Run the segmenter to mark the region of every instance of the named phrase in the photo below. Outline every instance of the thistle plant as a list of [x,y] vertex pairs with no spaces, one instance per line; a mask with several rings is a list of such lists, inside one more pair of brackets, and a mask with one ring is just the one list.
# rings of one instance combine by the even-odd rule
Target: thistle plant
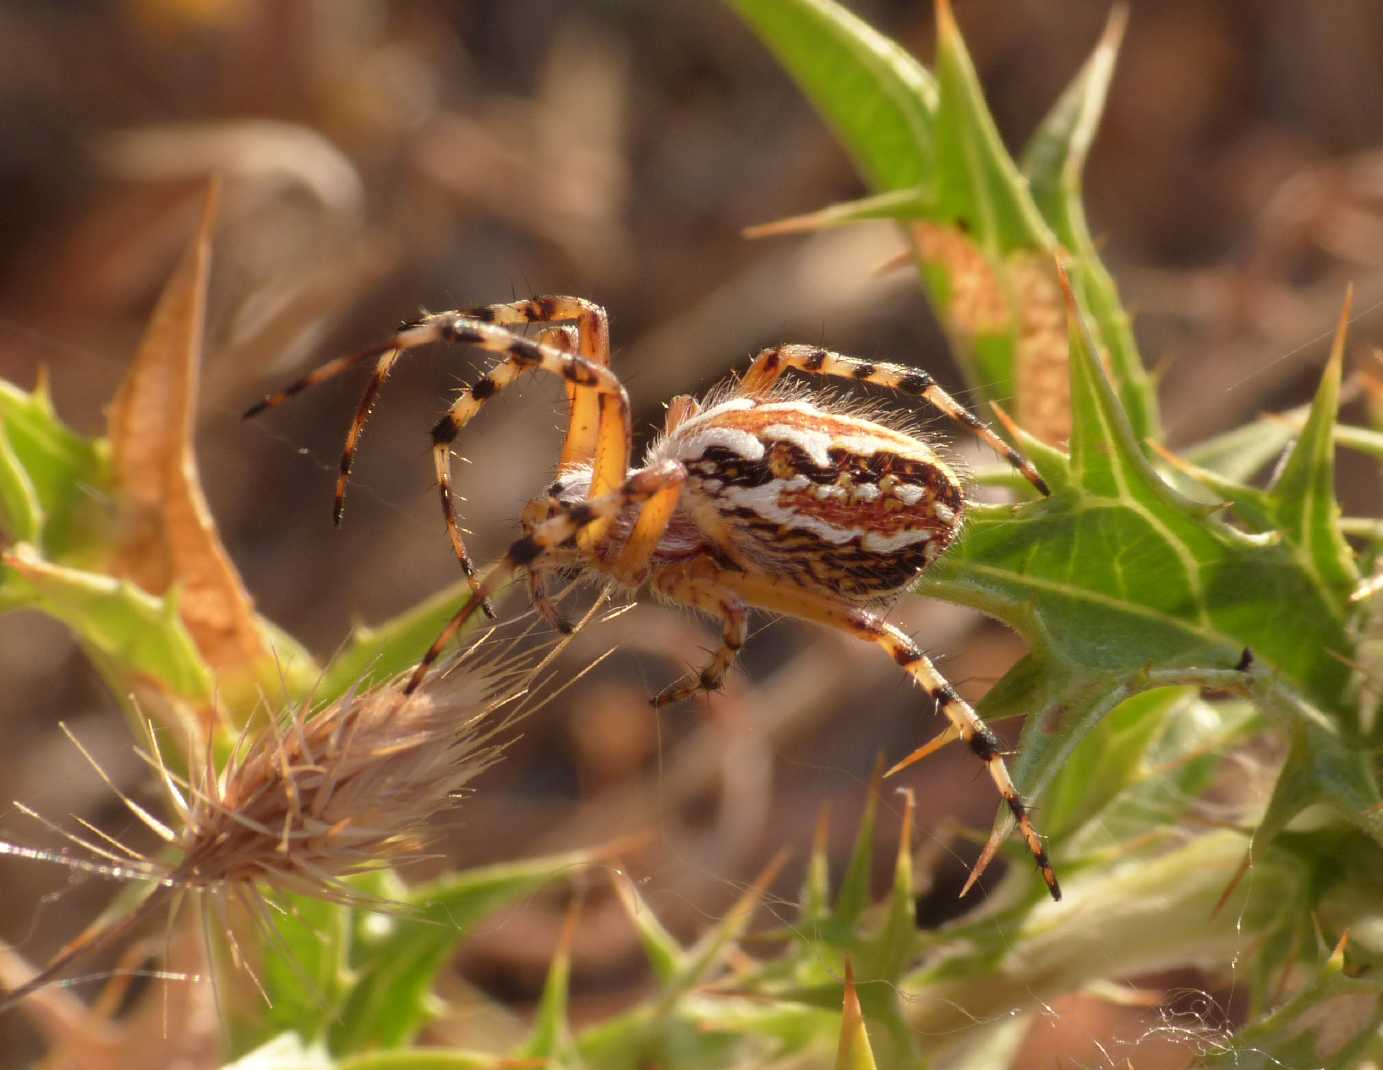
[[[972,507],[964,537],[913,592],[973,607],[1013,627],[1029,650],[978,706],[989,723],[1026,713],[1013,779],[1037,808],[1066,896],[1048,903],[998,820],[986,850],[1014,861],[983,898],[945,926],[919,931],[915,907],[931,876],[911,839],[927,807],[876,776],[847,868],[832,881],[824,815],[795,898],[782,896],[781,856],[691,943],[676,937],[611,853],[589,850],[405,882],[391,868],[422,850],[423,820],[498,755],[514,719],[544,695],[524,696],[533,664],[500,643],[474,645],[448,685],[475,691],[403,702],[391,680],[414,662],[468,594],[463,581],[380,628],[360,631],[324,669],[299,642],[257,615],[203,503],[190,443],[214,196],[192,249],[175,272],[111,413],[107,439],[86,439],[62,425],[43,391],[0,385],[0,608],[35,608],[67,623],[122,703],[169,805],[146,820],[168,844],[168,856],[103,862],[153,883],[150,898],[123,900],[50,967],[60,972],[95,941],[115,943],[155,908],[192,888],[225,905],[209,944],[223,992],[214,1047],[232,1066],[362,1070],[521,1066],[613,1068],[1023,1066],[1023,1044],[1063,997],[1126,998],[1135,980],[1192,968],[1207,989],[1239,995],[1233,1021],[1168,1019],[1158,1031],[1195,1067],[1355,1067],[1383,1061],[1383,991],[1377,978],[1383,847],[1374,615],[1379,521],[1343,515],[1334,495],[1337,448],[1383,457],[1379,430],[1339,423],[1350,319],[1348,295],[1313,401],[1297,413],[1261,418],[1175,452],[1166,448],[1154,382],[1084,215],[1080,185],[1125,26],[1122,12],[1016,160],[1000,139],[948,3],[938,2],[936,57],[928,67],[831,0],[727,0],[828,121],[873,192],[864,199],[754,228],[761,240],[876,219],[892,220],[961,365],[1053,492],[1040,501],[1011,472],[979,469],[975,481],[1010,490],[1016,503]],[[596,867],[626,912],[646,957],[651,992],[628,1007],[577,1027],[569,1019],[575,903],[526,1038],[500,1051],[430,1042],[461,1013],[435,994],[466,929],[513,900]],[[873,894],[878,808],[895,802],[905,815],[886,892]],[[0,961],[19,1013],[69,998],[8,957]],[[89,1031],[53,1030],[54,1062],[76,1061]],[[1134,1046],[1109,1053],[1115,1065],[1140,1063]],[[97,857],[119,849],[82,832]]]

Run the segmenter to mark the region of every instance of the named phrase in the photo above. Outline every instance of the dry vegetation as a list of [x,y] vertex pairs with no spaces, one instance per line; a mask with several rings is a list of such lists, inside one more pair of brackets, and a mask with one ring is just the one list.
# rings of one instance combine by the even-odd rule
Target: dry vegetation
[[[703,390],[763,345],[790,339],[927,366],[962,397],[966,392],[910,271],[874,272],[902,247],[889,223],[748,243],[741,228],[858,196],[863,190],[836,142],[744,25],[719,4],[274,2],[129,0],[113,5],[10,5],[0,12],[0,107],[7,143],[0,169],[0,377],[27,386],[46,367],[59,411],[79,430],[96,433],[165,280],[193,231],[207,174],[223,179],[197,436],[201,478],[223,539],[260,611],[324,656],[356,620],[383,620],[457,578],[432,495],[427,432],[450,388],[473,375],[482,354],[434,351],[400,366],[369,429],[342,531],[330,528],[332,475],[357,384],[336,383],[250,425],[237,419],[248,402],[311,362],[370,341],[413,312],[549,292],[588,295],[612,311],[616,365],[628,383],[640,432],[660,422],[665,398]],[[1332,4],[1329,18],[1292,0],[1227,7],[1180,0],[1136,5],[1086,181],[1089,214],[1150,358],[1165,371],[1160,392],[1172,446],[1306,400],[1314,386],[1346,279],[1355,282],[1359,349],[1377,338],[1383,286],[1382,10],[1361,0]],[[542,712],[479,785],[443,844],[443,863],[468,866],[653,834],[623,859],[666,925],[686,938],[723,913],[781,844],[800,848],[775,889],[793,895],[821,806],[831,807],[830,856],[842,868],[876,754],[897,758],[918,742],[919,704],[889,663],[864,643],[762,618],[723,696],[651,714],[646,699],[715,641],[704,623],[650,603],[584,630],[561,657],[568,676],[613,645],[617,652]],[[60,624],[27,613],[0,618],[4,794],[56,819],[69,812],[138,840],[137,824],[54,728],[67,722],[122,791],[146,800],[148,776],[104,687]],[[955,6],[1002,131],[1019,145],[1099,36],[1106,5],[959,0]],[[546,481],[559,444],[560,388],[536,379],[488,411],[465,435],[457,479],[477,559],[488,560],[512,537],[521,503]],[[950,917],[975,844],[947,830],[988,824],[994,799],[966,753],[941,753],[910,773],[928,890],[917,905],[922,926]],[[536,1001],[565,920],[561,895],[527,899],[465,942],[452,986],[475,985],[521,1012]],[[8,859],[0,937],[40,963],[107,902],[112,885]],[[591,1021],[647,989],[643,956],[616,896],[596,881],[573,939],[574,1021]],[[957,607],[913,598],[893,611],[973,702],[1022,654],[1014,635]],[[1098,1044],[1140,1036],[1158,1012],[1072,998],[1034,1032],[1023,1065],[1105,1065]],[[928,4],[859,0],[849,6],[925,57],[934,31]],[[1345,513],[1376,512],[1375,473],[1355,459],[1341,462]],[[0,1062],[17,1066],[36,1049],[31,1027],[12,1013],[0,1019]],[[1155,1038],[1139,1050],[1137,1066],[1180,1065],[1187,1052]],[[14,811],[0,818],[0,838],[33,843],[35,829]],[[883,837],[895,836],[903,804],[884,795]],[[1190,974],[1146,979],[1150,987],[1201,986]]]

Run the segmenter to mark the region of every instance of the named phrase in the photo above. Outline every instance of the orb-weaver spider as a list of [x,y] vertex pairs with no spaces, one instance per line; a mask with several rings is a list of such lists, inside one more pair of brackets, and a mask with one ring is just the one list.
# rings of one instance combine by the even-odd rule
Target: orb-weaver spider
[[[749,607],[814,621],[880,645],[930,696],[951,723],[945,732],[892,767],[895,773],[951,740],[960,738],[983,763],[1008,806],[1053,898],[1061,897],[1053,868],[1001,756],[998,739],[907,636],[868,607],[901,591],[941,554],[959,533],[965,502],[961,481],[932,448],[915,436],[812,394],[790,395],[779,382],[786,370],[871,383],[924,399],[978,436],[1045,494],[1047,487],[1032,465],[936,384],[927,372],[845,356],[815,347],[788,344],[759,352],[746,374],[699,401],[683,395],[670,402],[663,434],[647,451],[644,466],[630,473],[631,423],[627,393],[611,369],[606,311],[583,298],[548,296],[429,315],[405,324],[384,344],[329,362],[248,410],[249,417],[371,357],[379,358],[348,433],[336,489],[335,518],[340,521],[349,473],[372,401],[404,351],[435,342],[468,343],[505,357],[462,393],[433,429],[435,467],[448,535],[474,593],[425,654],[407,687],[414,690],[455,635],[511,574],[527,569],[535,607],[550,623],[561,623],[543,588],[544,575],[559,569],[584,568],[633,590],[646,584],[663,599],[704,612],[722,622],[722,641],[705,668],[662,691],[653,701],[660,706],[718,687],[745,640]],[[484,576],[478,576],[465,549],[451,499],[450,444],[490,398],[532,368],[554,373],[566,381],[572,412],[555,482],[523,510],[523,535]],[[530,340],[509,328],[532,323],[556,324]]]

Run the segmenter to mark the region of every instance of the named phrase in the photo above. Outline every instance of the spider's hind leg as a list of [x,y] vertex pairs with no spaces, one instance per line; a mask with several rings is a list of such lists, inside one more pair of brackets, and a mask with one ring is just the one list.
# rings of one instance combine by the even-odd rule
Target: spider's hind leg
[[[890,653],[898,665],[922,687],[950,723],[948,733],[959,739],[985,766],[997,790],[1017,823],[1018,829],[1053,899],[1061,899],[1060,887],[1041,838],[1033,824],[1027,807],[1012,780],[1002,753],[1000,740],[904,632],[875,618],[859,622],[854,630],[863,638],[870,638]],[[886,775],[893,775],[931,753],[938,746],[935,740],[917,749],[892,767]],[[995,839],[991,847],[982,853],[960,893],[965,894],[986,868],[998,843]]]
[[[912,753],[888,771],[894,774],[933,751],[947,738],[959,738],[984,765],[996,788],[1009,809],[1053,899],[1061,899],[1060,888],[1043,843],[1009,773],[996,736],[906,634],[868,610],[839,603],[805,591],[789,589],[761,578],[726,572],[719,578],[722,586],[758,608],[778,612],[838,629],[884,648],[898,666],[923,688],[949,723],[949,731]],[[965,887],[967,891],[987,865],[993,851],[983,852]]]

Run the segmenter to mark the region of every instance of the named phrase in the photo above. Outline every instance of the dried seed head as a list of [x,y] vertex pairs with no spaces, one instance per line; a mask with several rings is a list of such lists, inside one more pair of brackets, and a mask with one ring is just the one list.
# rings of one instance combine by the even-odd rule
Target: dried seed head
[[514,649],[519,640],[497,640],[493,633],[472,644],[447,672],[408,696],[397,681],[367,692],[353,691],[315,712],[302,707],[243,736],[218,772],[208,749],[186,779],[169,769],[153,740],[144,758],[157,773],[179,821],[171,828],[122,794],[126,806],[181,856],[174,863],[145,858],[97,831],[98,841],[62,831],[63,836],[99,861],[3,845],[0,853],[49,859],[121,879],[140,878],[157,885],[135,910],[115,922],[93,926],[58,953],[43,970],[0,996],[0,1012],[50,981],[76,957],[126,935],[169,902],[175,911],[187,891],[201,892],[207,909],[224,923],[227,903],[236,902],[267,923],[256,893],[264,887],[366,907],[384,907],[344,881],[348,876],[421,858],[433,816],[452,808],[466,785],[501,756],[504,731],[554,695],[536,699],[533,684],[563,644],[556,644],[541,661]]
[[409,696],[395,682],[364,693],[353,691],[314,713],[301,709],[241,740],[219,772],[208,767],[189,782],[170,774],[155,750],[152,760],[183,820],[175,841],[183,856],[170,875],[171,884],[217,892],[229,886],[261,885],[325,899],[359,903],[360,893],[342,880],[351,875],[420,858],[433,817],[452,808],[466,785],[500,756],[502,730],[531,711],[529,684],[544,666],[492,637],[472,644],[444,677]]
[[423,844],[428,820],[453,804],[459,791],[497,758],[501,746],[493,741],[496,728],[483,723],[494,707],[508,696],[494,697],[486,678],[461,680],[462,695],[446,684],[406,697],[395,685],[348,696],[310,716],[294,716],[288,724],[264,729],[232,757],[220,775],[209,775],[191,791],[180,841],[186,855],[173,876],[177,883],[205,887],[221,882],[262,881],[279,888],[319,896],[347,890],[337,885],[341,877],[415,856]]

